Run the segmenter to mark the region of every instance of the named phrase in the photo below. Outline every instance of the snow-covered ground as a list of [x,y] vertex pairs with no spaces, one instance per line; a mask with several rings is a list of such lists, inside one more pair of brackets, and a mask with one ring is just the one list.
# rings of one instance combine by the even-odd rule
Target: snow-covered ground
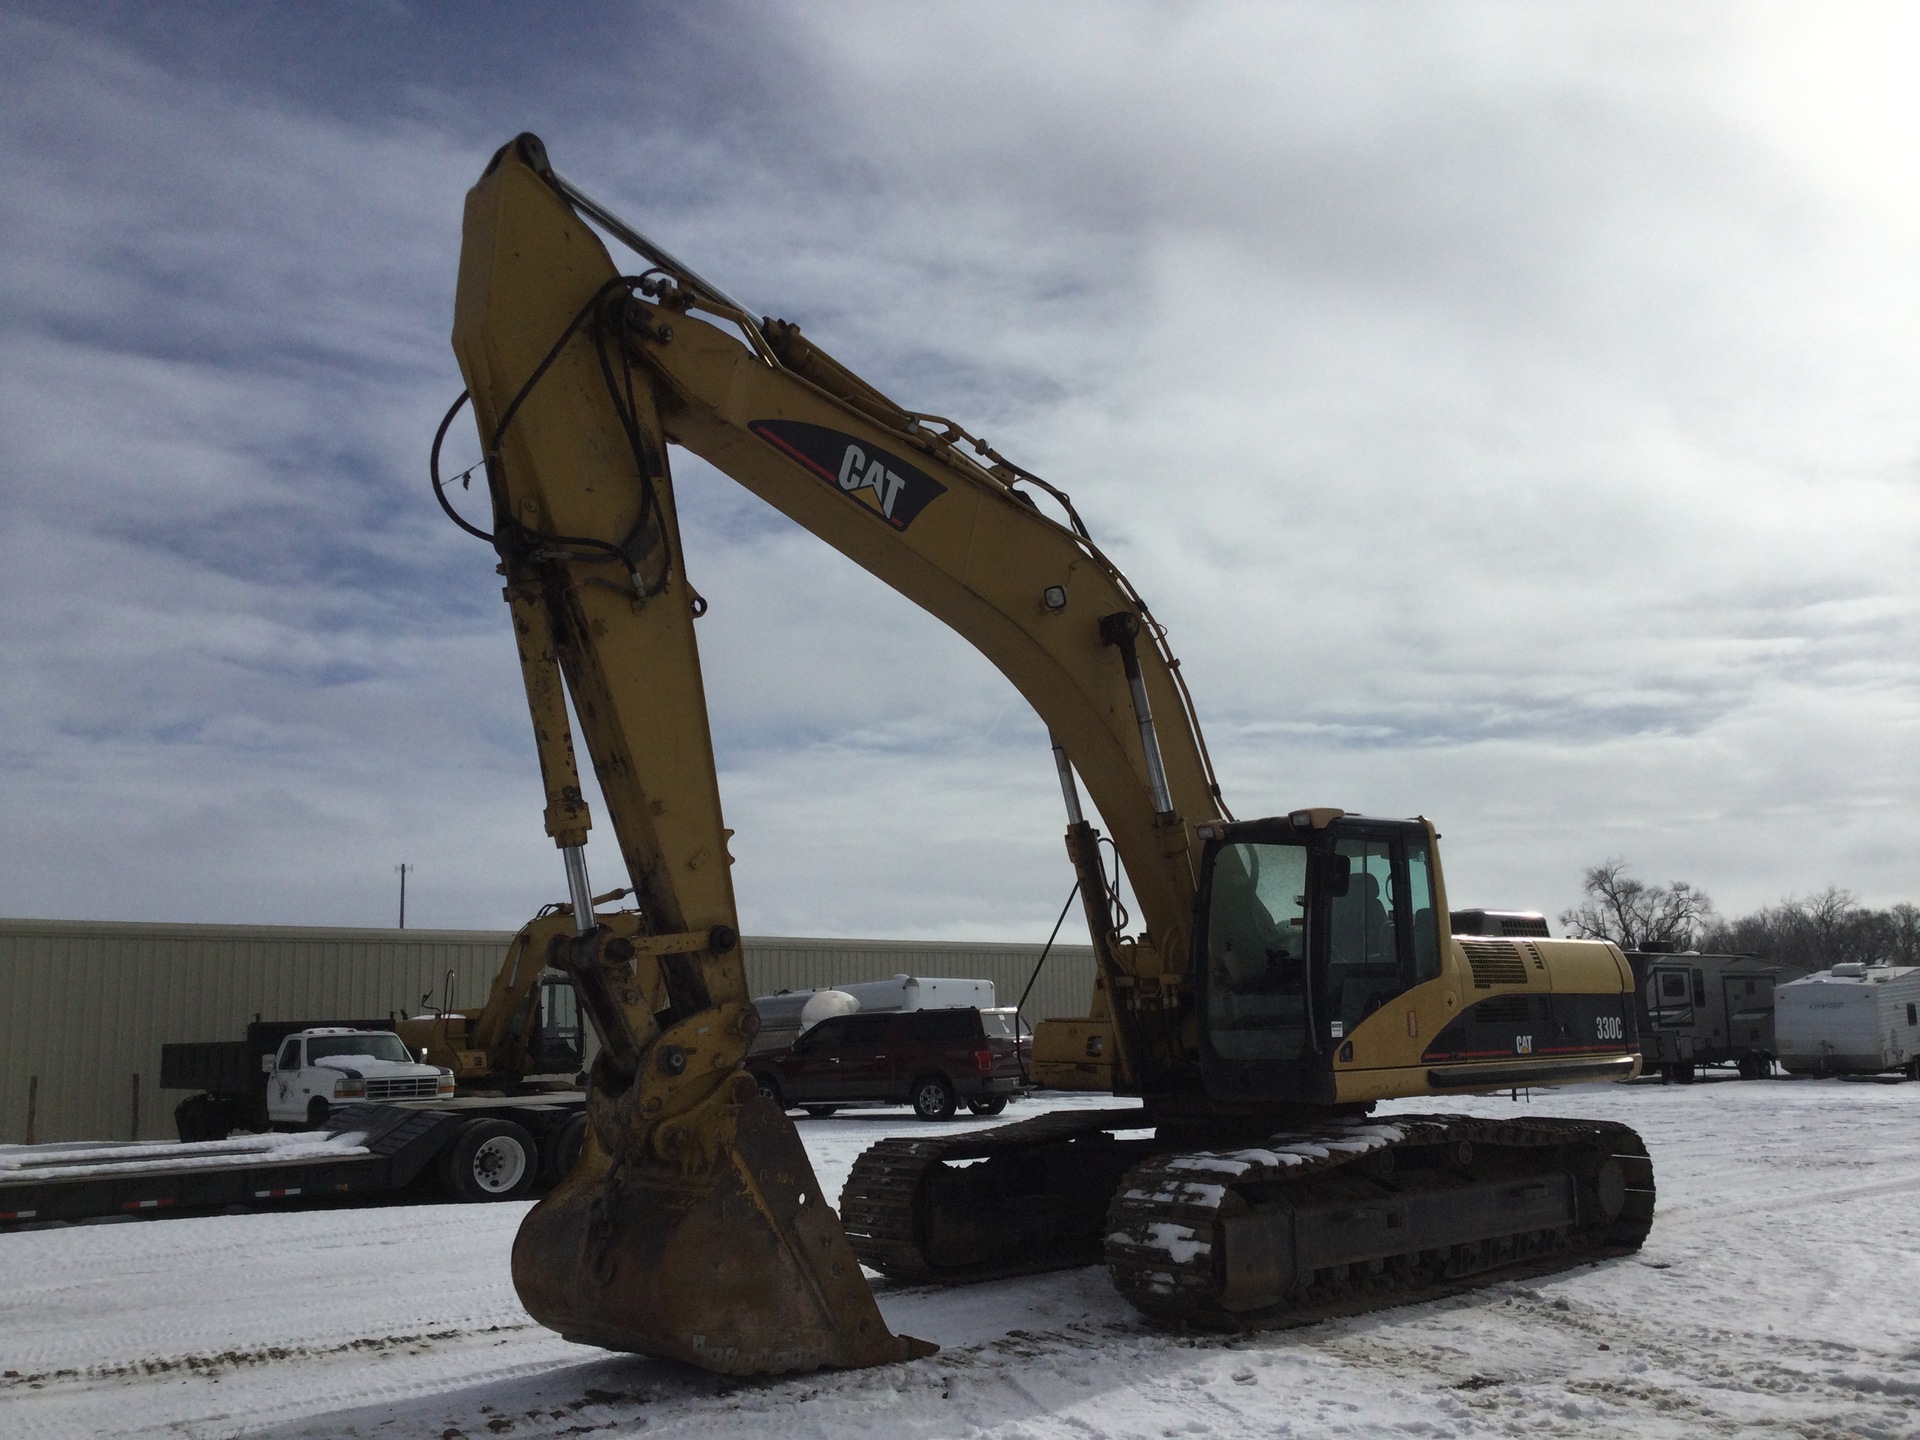
[[[515,1437],[1019,1437],[1335,1436],[1912,1437],[1920,1426],[1920,1085],[1777,1082],[1577,1089],[1517,1102],[1534,1113],[1620,1118],[1642,1130],[1656,1161],[1661,1205],[1641,1255],[1459,1298],[1291,1331],[1231,1338],[1156,1333],[1112,1293],[1100,1268],[952,1291],[875,1284],[892,1326],[941,1343],[940,1355],[907,1366],[748,1383],[571,1345],[530,1323],[512,1292],[506,1260],[522,1206],[410,1206],[159,1221],[0,1235],[0,1436],[38,1436]],[[855,1155],[875,1138],[924,1128],[894,1113],[799,1122],[827,1194],[836,1194]],[[1447,1108],[1505,1114],[1516,1102],[1479,1098]]]

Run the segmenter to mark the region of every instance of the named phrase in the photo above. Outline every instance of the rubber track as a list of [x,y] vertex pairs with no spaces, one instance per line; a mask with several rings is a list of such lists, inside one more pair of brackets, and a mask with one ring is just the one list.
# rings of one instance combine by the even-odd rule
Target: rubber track
[[989,1129],[950,1134],[937,1138],[888,1139],[877,1143],[857,1157],[841,1194],[839,1207],[842,1225],[861,1263],[892,1277],[915,1282],[973,1281],[1061,1268],[1060,1263],[1039,1258],[970,1268],[963,1273],[932,1265],[922,1252],[914,1213],[923,1180],[942,1162],[980,1158],[1069,1141],[1098,1133],[1146,1128],[1148,1122],[1139,1109],[1091,1111],[1060,1111]]
[[[1131,1170],[1110,1208],[1106,1255],[1116,1288],[1137,1308],[1161,1321],[1218,1329],[1279,1328],[1449,1295],[1506,1279],[1549,1273],[1639,1249],[1652,1223],[1655,1194],[1651,1160],[1636,1131],[1611,1122],[1548,1118],[1506,1122],[1442,1115],[1418,1115],[1334,1124],[1275,1136],[1256,1148],[1162,1155]],[[1533,1232],[1316,1272],[1312,1281],[1266,1309],[1234,1314],[1217,1304],[1222,1282],[1214,1264],[1219,1214],[1229,1193],[1273,1199],[1290,1190],[1309,1203],[1314,1184],[1374,1152],[1413,1146],[1452,1145],[1464,1141],[1478,1148],[1547,1151],[1583,1142],[1619,1163],[1626,1182],[1625,1202],[1619,1216],[1553,1232]]]

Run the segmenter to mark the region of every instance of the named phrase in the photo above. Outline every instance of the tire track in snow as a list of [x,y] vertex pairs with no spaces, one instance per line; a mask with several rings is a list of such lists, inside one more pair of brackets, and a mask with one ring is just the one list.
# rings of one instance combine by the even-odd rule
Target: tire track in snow
[[1761,1214],[1786,1215],[1823,1206],[1893,1194],[1920,1194],[1920,1166],[1897,1178],[1850,1186],[1786,1189],[1762,1198],[1731,1200],[1724,1202],[1694,1201],[1664,1213],[1657,1212],[1654,1225],[1657,1232],[1692,1228],[1721,1220]]

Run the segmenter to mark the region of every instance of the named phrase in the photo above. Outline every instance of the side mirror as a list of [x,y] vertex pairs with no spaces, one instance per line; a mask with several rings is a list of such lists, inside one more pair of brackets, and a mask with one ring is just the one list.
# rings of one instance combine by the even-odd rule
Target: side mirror
[[1350,857],[1333,853],[1324,853],[1315,857],[1319,871],[1320,886],[1328,896],[1335,899],[1343,898],[1349,894],[1352,874],[1352,863]]
[[260,1056],[260,1068],[263,1073],[271,1074],[275,1068],[275,1056],[271,1052]]

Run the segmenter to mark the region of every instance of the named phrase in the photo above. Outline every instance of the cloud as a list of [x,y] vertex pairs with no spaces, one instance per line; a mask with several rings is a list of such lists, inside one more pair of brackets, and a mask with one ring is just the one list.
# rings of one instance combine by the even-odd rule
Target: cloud
[[[1881,903],[1903,898],[1915,840],[1916,436],[1920,295],[1909,261],[1920,220],[1911,30],[1894,10],[1318,6],[803,6],[581,7],[531,26],[515,8],[330,7],[327,20],[121,7],[83,30],[49,7],[0,19],[9,263],[0,274],[1,664],[0,908],[20,914],[379,924],[403,858],[420,923],[512,926],[559,890],[490,555],[443,521],[421,484],[425,444],[458,383],[446,341],[462,193],[495,145],[534,125],[563,171],[749,303],[788,318],[903,403],[953,415],[1065,489],[1170,627],[1239,814],[1318,803],[1440,820],[1457,901],[1563,908],[1583,866],[1612,853],[1704,886],[1728,912],[1834,882]],[[1007,684],[946,630],[690,457],[676,462],[691,575],[715,606],[700,628],[745,928],[767,932],[1029,937],[1049,926],[1068,880],[1045,736]]]

